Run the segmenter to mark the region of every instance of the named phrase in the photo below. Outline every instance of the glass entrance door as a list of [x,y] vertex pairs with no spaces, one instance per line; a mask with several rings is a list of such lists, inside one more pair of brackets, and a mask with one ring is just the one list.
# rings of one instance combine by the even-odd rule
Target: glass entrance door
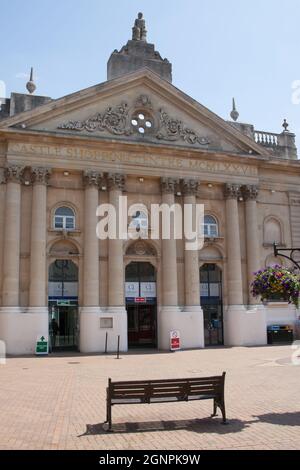
[[78,321],[78,267],[70,260],[57,260],[49,266],[48,296],[49,314],[49,335],[51,342],[52,350],[61,350],[78,349],[78,338],[79,334]]
[[156,346],[156,306],[152,305],[127,305],[128,323],[128,339],[130,346]]
[[204,325],[205,345],[208,346],[224,345],[223,332],[223,313],[222,290],[222,271],[214,264],[205,264],[200,270],[201,305],[203,310],[204,318]]
[[78,350],[78,307],[74,306],[59,306],[55,305],[49,307],[49,329],[50,343],[52,351],[63,350]]
[[156,291],[156,273],[155,269],[151,263],[143,262],[132,262],[126,268],[126,282],[125,286],[126,296],[126,306],[128,318],[128,341],[129,347],[156,347],[157,343],[157,314]]
[[205,305],[202,306],[204,317],[204,324],[205,346],[212,346],[223,345],[223,329],[222,325],[223,321],[222,316],[222,305]]

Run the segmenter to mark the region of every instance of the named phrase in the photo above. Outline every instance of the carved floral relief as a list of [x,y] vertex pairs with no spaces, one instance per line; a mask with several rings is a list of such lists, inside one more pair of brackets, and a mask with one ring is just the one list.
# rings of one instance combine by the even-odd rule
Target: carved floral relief
[[210,142],[205,137],[201,137],[196,134],[193,130],[187,127],[179,120],[171,117],[164,111],[160,109],[160,128],[158,133],[156,137],[160,140],[173,141],[182,140],[187,143],[193,145],[197,143],[201,145],[208,145]]
[[109,106],[103,114],[99,113],[83,121],[75,121],[71,120],[58,126],[59,129],[73,130],[77,131],[81,131],[85,130],[92,133],[98,131],[102,132],[106,130],[111,133],[115,135],[128,135],[132,134],[132,130],[130,126],[127,126],[128,107],[127,103],[123,103],[113,108]]
[[[129,115],[129,105],[124,102],[119,105],[114,107],[108,107],[104,113],[98,113],[85,120],[81,121],[72,120],[58,125],[58,129],[71,130],[79,132],[86,131],[90,133],[107,131],[114,135],[125,136],[129,136],[133,134],[135,130],[131,122],[135,122],[136,109]],[[161,109],[158,114],[157,120],[158,124],[152,135],[157,140],[173,142],[182,141],[190,145],[197,145],[206,146],[211,143],[206,137],[198,135],[195,131],[187,126],[180,120],[169,116],[168,113]],[[148,115],[150,111],[154,113],[150,98],[146,95],[142,95],[135,100],[135,105],[139,113],[142,108],[147,108]]]

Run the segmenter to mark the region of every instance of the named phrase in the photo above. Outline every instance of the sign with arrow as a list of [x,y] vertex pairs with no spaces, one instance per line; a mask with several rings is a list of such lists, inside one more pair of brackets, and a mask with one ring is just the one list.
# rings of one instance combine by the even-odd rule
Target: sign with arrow
[[48,355],[49,349],[48,337],[43,336],[45,335],[41,335],[37,337],[35,352],[36,355]]

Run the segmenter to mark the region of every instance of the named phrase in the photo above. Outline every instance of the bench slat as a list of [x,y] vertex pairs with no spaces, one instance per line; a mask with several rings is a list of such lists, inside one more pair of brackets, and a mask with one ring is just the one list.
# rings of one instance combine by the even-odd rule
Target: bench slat
[[113,390],[111,394],[112,397],[120,396],[143,395],[149,394],[151,395],[155,395],[159,393],[163,393],[174,394],[181,393],[184,391],[187,393],[199,394],[200,393],[211,392],[220,393],[222,389],[221,387],[201,386],[193,387],[183,386],[168,388],[170,387],[152,387],[141,389],[133,389]]
[[167,379],[148,380],[138,381],[127,381],[111,382],[112,387],[113,386],[136,385],[146,385],[150,383],[152,384],[169,383],[173,383],[175,384],[189,382],[191,383],[196,382],[202,383],[203,382],[218,381],[218,382],[222,381],[222,377],[218,376],[212,376],[214,377],[198,378],[193,377],[195,378]]

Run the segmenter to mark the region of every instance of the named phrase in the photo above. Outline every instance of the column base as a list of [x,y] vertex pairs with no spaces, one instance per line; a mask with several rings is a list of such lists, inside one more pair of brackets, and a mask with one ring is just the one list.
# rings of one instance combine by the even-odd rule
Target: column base
[[107,352],[117,352],[118,336],[120,334],[120,352],[128,352],[127,313],[125,307],[82,307],[80,310],[80,335],[79,348],[81,353],[101,353],[105,352],[106,333],[108,333]]
[[4,341],[6,346],[6,353],[10,355],[21,355],[34,354],[38,335],[48,337],[48,332],[49,328],[48,323],[48,307],[29,307],[25,308],[21,307],[0,307],[0,340]]
[[247,310],[244,305],[230,305],[224,315],[224,341],[226,346],[258,346],[267,345],[267,333],[266,312],[264,307],[260,305],[256,306],[251,306],[251,308]]
[[163,306],[158,313],[158,348],[162,350],[170,350],[170,332],[177,329],[180,333],[181,341],[181,349],[201,349],[205,347],[204,336],[204,331],[203,312],[201,306],[191,307],[186,307],[182,309],[178,307],[169,306]]

